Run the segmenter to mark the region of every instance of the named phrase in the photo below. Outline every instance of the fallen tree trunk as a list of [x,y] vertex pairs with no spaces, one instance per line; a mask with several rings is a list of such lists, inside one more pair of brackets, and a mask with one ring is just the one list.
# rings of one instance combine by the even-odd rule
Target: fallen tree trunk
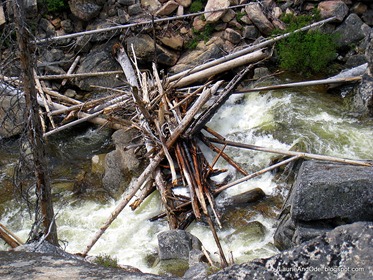
[[284,84],[269,86],[254,88],[233,92],[236,94],[248,93],[250,92],[265,91],[278,89],[282,89],[300,87],[310,86],[323,85],[336,84],[361,81],[360,80],[362,79],[361,75],[356,77],[334,78],[334,79],[330,78],[326,79],[312,81],[300,82]]
[[181,78],[178,80],[170,83],[170,86],[177,88],[177,87],[181,87],[200,81],[202,81],[210,77],[223,72],[228,71],[234,68],[255,62],[269,57],[269,54],[263,49],[256,51],[228,61],[226,62],[194,73]]
[[208,140],[215,143],[225,144],[226,145],[235,147],[266,152],[285,155],[292,156],[299,156],[303,158],[328,161],[341,163],[348,164],[364,166],[373,166],[373,163],[368,163],[370,162],[356,160],[346,159],[329,156],[315,154],[300,152],[291,151],[275,149],[267,148],[259,146],[248,144],[231,141],[227,140],[223,140],[215,138],[207,137]]

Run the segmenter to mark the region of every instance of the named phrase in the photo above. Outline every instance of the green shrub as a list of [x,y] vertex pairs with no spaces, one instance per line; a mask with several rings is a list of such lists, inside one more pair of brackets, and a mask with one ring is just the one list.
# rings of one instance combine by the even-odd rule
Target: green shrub
[[200,31],[193,30],[193,37],[186,45],[187,48],[190,49],[195,49],[199,42],[202,41],[206,42],[210,39],[215,28],[216,27],[212,24],[206,24],[204,28]]
[[94,263],[95,263],[104,267],[108,267],[117,268],[119,267],[117,258],[114,258],[108,255],[104,254],[105,255],[100,255],[95,258]]
[[46,6],[47,11],[50,12],[60,12],[66,9],[67,9],[68,5],[66,0],[43,0],[41,1],[43,6]]
[[193,2],[192,2],[189,9],[190,13],[194,13],[202,11],[204,7],[204,5],[202,1],[203,0],[197,0]]
[[[319,73],[324,73],[328,71],[328,66],[336,57],[337,46],[335,42],[335,37],[329,34],[323,33],[319,30],[309,30],[311,31],[299,32],[293,34],[286,38],[279,41],[276,48],[279,60],[280,67],[287,70],[308,75]],[[282,19],[288,26],[284,33],[290,32],[310,24],[313,17],[311,16],[302,16],[296,17],[292,15],[288,15]]]

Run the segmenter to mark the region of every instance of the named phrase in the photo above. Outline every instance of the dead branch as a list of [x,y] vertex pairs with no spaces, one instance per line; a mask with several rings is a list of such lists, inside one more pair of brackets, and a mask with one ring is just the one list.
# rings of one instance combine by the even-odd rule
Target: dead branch
[[291,88],[298,87],[312,86],[319,85],[327,85],[334,84],[347,83],[360,81],[362,78],[361,76],[357,76],[355,77],[351,77],[339,78],[331,79],[331,78],[319,80],[311,81],[300,82],[284,84],[270,86],[255,88],[248,89],[246,90],[242,90],[235,92],[237,94],[253,92],[264,91],[279,89]]
[[291,151],[282,150],[276,149],[272,149],[254,145],[241,143],[227,140],[222,140],[215,138],[207,137],[208,140],[215,143],[225,144],[229,146],[240,148],[253,150],[266,152],[285,155],[292,156],[299,156],[303,158],[310,159],[321,160],[335,162],[347,164],[365,166],[373,166],[373,164],[365,161],[361,161],[348,159],[339,158],[335,157],[322,155],[307,153]]
[[[73,73],[77,65],[78,64],[81,57],[78,55],[75,59],[71,66],[70,67],[67,72],[67,75],[69,75]],[[61,86],[63,86],[67,83],[68,79],[66,78],[61,82]]]

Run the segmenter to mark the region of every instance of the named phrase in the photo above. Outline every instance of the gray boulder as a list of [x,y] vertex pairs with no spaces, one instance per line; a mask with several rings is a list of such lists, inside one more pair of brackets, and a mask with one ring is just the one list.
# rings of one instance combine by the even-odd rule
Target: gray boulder
[[372,248],[373,244],[373,222],[358,222],[353,224],[340,226],[331,231],[301,245],[297,246],[290,250],[286,251],[267,259],[258,259],[251,262],[239,265],[234,265],[216,273],[206,278],[211,280],[240,279],[321,279],[325,280],[346,279],[371,279],[373,272],[373,252]]
[[270,22],[264,13],[259,3],[251,3],[245,7],[245,11],[247,15],[251,21],[258,29],[261,33],[265,35],[269,35],[274,29],[274,25]]
[[[132,53],[132,49],[131,45],[132,45],[138,60],[144,63],[152,62],[154,59],[154,40],[150,36],[145,34],[146,35],[141,35],[129,37],[126,41],[127,45],[127,53],[130,54]],[[179,56],[176,52],[168,49],[164,47],[157,44],[156,48],[157,50],[157,58],[158,62],[164,65],[171,66],[175,65]]]
[[[0,137],[7,138],[18,135],[21,133],[24,128],[25,122],[26,105],[24,97],[14,96],[0,96]],[[0,93],[3,94],[2,90],[0,87]]]
[[133,139],[137,138],[137,132],[134,128],[130,130],[116,130],[112,136],[116,149],[106,155],[105,162],[105,173],[102,181],[104,189],[108,191],[110,195],[118,199],[122,193],[128,188],[133,178],[139,176],[143,169],[143,161],[135,154],[134,149],[129,148],[133,143]]
[[[111,54],[111,47],[115,44],[109,42],[104,45],[100,45],[92,49],[89,54],[82,58],[81,63],[76,72],[77,73],[89,73],[122,70],[119,64],[114,58]],[[95,77],[84,78],[74,79],[73,83],[81,89],[83,90],[92,91],[91,85],[101,86],[108,87],[112,88],[117,87],[124,85],[125,76],[121,74],[118,79],[115,75],[105,76],[104,78],[99,76]]]
[[367,34],[365,34],[363,26],[365,25],[358,15],[352,13],[346,18],[344,22],[337,27],[334,33],[335,33],[337,37],[336,40],[339,47],[344,48],[342,47],[348,48],[352,45],[351,44],[357,43],[364,38]]
[[200,65],[210,60],[216,59],[222,57],[224,54],[223,49],[224,51],[224,44],[225,44],[223,39],[219,37],[213,37],[207,42],[202,42],[198,44],[195,50],[188,51],[184,52],[178,61],[177,65],[176,65],[170,69],[170,73],[178,73],[193,67],[197,65]]
[[279,249],[286,249],[310,239],[332,229],[336,226],[347,223],[352,223],[358,221],[373,221],[373,167],[368,167],[337,164],[313,161],[307,161],[302,164],[296,179],[280,217],[280,223],[274,236],[275,244]]
[[71,0],[68,2],[71,11],[74,16],[83,21],[89,21],[98,16],[102,8],[101,6],[97,4],[95,0]]
[[0,278],[3,280],[16,280],[31,279],[35,280],[48,279],[60,280],[67,279],[103,279],[150,280],[159,280],[176,279],[171,277],[135,272],[129,272],[124,269],[105,267],[89,263],[85,261],[77,259],[66,259],[66,257],[61,256],[48,253],[12,252],[0,251]]
[[188,260],[190,253],[193,249],[200,250],[202,245],[198,238],[191,234],[183,230],[170,230],[159,233],[157,237],[159,246],[159,256],[160,260],[179,259],[184,259]]

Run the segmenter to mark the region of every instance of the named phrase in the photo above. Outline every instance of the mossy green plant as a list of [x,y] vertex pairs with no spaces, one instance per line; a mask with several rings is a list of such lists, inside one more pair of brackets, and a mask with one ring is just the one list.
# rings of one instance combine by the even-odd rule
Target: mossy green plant
[[[328,72],[328,65],[336,58],[337,50],[337,46],[334,35],[324,33],[317,29],[303,32],[297,32],[279,41],[276,47],[280,68],[290,71],[304,74],[305,75],[311,75],[319,73],[324,73]],[[309,25],[315,17],[311,15],[296,16],[292,15],[287,15],[281,19],[287,24],[286,32],[290,32],[303,27]]]
[[40,1],[43,7],[46,7],[47,11],[52,13],[55,12],[60,12],[68,8],[68,4],[66,0],[42,0]]
[[204,28],[202,30],[198,31],[194,29],[193,30],[193,36],[191,40],[186,44],[186,47],[189,49],[194,49],[197,47],[198,43],[202,41],[206,42],[211,38],[212,34],[215,29],[215,26],[212,24],[206,24]]
[[202,1],[203,0],[197,0],[192,2],[189,9],[190,13],[194,13],[202,11],[205,5],[204,4]]
[[117,258],[114,258],[109,255],[103,254],[104,255],[100,255],[95,258],[94,263],[96,263],[96,264],[104,267],[119,268],[118,262]]

